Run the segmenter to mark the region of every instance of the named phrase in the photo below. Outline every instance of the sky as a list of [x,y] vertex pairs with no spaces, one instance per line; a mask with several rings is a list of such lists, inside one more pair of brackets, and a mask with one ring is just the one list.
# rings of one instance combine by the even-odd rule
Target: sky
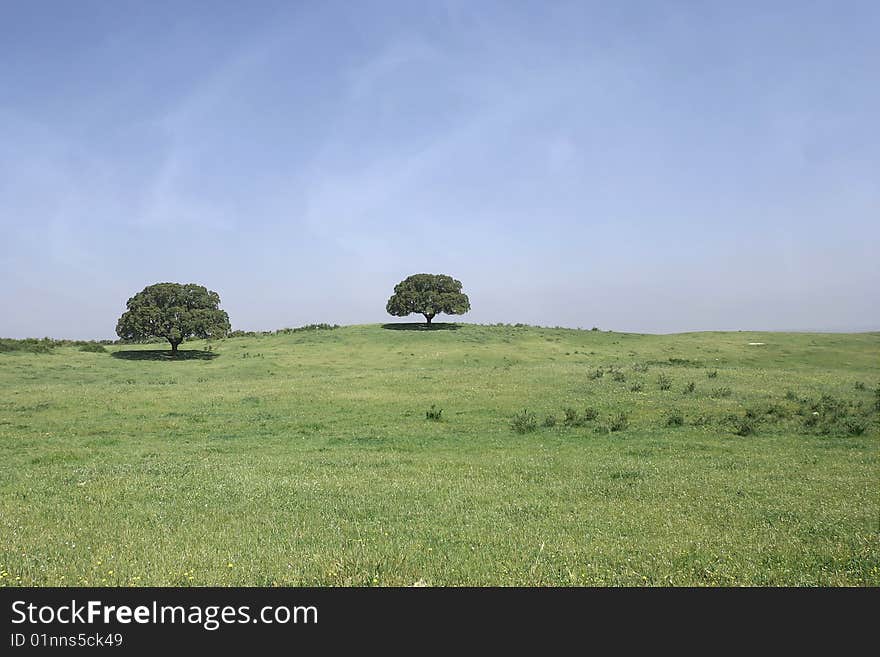
[[384,307],[396,283],[412,273],[446,273],[461,281],[473,307],[460,321],[503,322],[661,333],[703,330],[879,330],[880,313],[880,2],[551,2],[169,2],[0,0],[0,337],[112,338],[127,299],[153,282],[199,283],[218,293],[235,329],[268,330],[321,322],[349,324],[390,321]]

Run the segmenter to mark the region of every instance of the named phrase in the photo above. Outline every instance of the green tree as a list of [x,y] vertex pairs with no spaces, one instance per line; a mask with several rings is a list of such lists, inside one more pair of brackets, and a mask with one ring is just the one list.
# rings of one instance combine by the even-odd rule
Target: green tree
[[396,285],[394,291],[386,306],[387,313],[401,317],[416,313],[424,315],[429,326],[437,313],[454,314],[464,314],[471,308],[467,295],[461,292],[462,283],[444,274],[413,274]]
[[176,355],[179,346],[184,340],[194,337],[202,339],[226,336],[231,327],[227,313],[219,309],[220,299],[217,293],[195,284],[158,283],[145,288],[127,301],[127,310],[119,319],[116,328],[117,336],[127,340],[140,340],[156,337],[166,338],[171,345],[172,353]]

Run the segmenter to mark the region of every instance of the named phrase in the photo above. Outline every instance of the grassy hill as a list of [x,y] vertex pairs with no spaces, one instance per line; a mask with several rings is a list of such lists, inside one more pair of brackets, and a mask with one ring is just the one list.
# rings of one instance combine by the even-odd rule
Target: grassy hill
[[[409,585],[419,582],[435,585],[715,585],[719,584],[880,585],[880,446],[877,405],[880,376],[880,334],[698,333],[662,336],[523,327],[441,325],[435,330],[392,330],[373,325],[229,339],[211,344],[187,343],[181,360],[167,360],[167,345],[110,346],[105,353],[82,346],[57,346],[44,353],[0,352],[0,583],[7,585]],[[440,420],[425,417],[433,404]]]

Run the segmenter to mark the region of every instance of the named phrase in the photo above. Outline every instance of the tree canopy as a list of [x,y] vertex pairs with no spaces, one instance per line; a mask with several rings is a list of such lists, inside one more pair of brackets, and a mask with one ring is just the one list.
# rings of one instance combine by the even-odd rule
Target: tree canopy
[[167,339],[171,345],[172,352],[176,353],[179,344],[191,337],[203,339],[225,336],[231,328],[227,313],[219,308],[220,298],[218,294],[198,284],[158,283],[145,288],[127,301],[127,310],[118,320],[116,331],[120,338],[130,340],[140,340],[157,337]]
[[462,283],[445,274],[413,274],[396,285],[393,293],[385,308],[390,315],[403,317],[415,313],[424,315],[428,326],[438,313],[453,314],[462,314],[470,310],[469,298],[462,291]]

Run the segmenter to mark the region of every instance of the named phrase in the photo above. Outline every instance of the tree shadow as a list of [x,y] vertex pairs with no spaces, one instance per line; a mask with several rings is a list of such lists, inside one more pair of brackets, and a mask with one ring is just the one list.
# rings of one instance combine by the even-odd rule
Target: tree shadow
[[425,323],[387,323],[382,325],[382,328],[388,330],[426,331],[431,330],[443,330],[450,331],[459,329],[459,325],[455,323],[433,323],[429,325]]
[[131,350],[117,351],[112,353],[113,358],[138,361],[148,360],[155,361],[172,361],[195,360],[212,360],[220,354],[214,352],[199,350],[180,350],[175,354],[170,350]]

